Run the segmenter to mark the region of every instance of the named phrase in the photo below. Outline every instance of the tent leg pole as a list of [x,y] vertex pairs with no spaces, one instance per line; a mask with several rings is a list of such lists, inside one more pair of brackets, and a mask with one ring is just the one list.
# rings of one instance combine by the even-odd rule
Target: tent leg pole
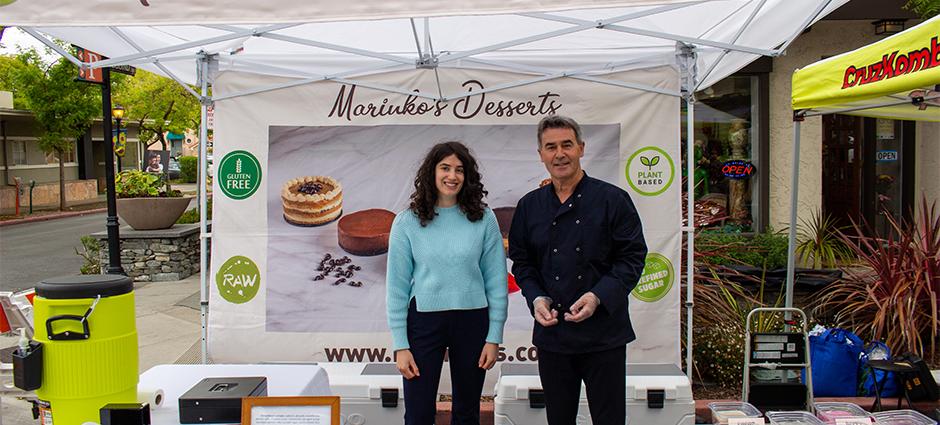
[[200,56],[199,62],[200,72],[199,81],[201,88],[201,113],[199,147],[200,171],[198,181],[199,186],[200,230],[200,290],[201,342],[201,364],[208,364],[208,346],[207,341],[208,325],[207,321],[208,309],[208,257],[207,206],[208,202],[206,186],[207,178],[207,143],[208,135],[207,122],[208,102],[206,102],[208,90],[208,56],[203,52]]
[[686,309],[687,326],[686,331],[686,357],[687,375],[691,382],[693,371],[693,317],[694,295],[694,236],[695,232],[694,217],[694,112],[693,94],[689,93],[686,99],[687,115],[686,159],[687,179],[687,189],[686,240],[687,244],[686,261],[686,284],[687,288]]
[[789,308],[793,306],[793,299],[795,267],[795,252],[797,232],[798,187],[799,183],[800,138],[801,120],[794,120],[792,169],[791,192],[791,199],[787,259],[786,292],[785,307]]

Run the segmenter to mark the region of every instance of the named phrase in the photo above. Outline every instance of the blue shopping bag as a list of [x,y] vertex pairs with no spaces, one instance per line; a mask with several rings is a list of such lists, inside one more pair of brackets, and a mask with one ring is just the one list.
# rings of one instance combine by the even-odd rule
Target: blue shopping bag
[[860,338],[850,331],[838,328],[828,329],[818,336],[810,336],[811,368],[814,396],[835,397],[856,397],[860,358],[864,348],[864,344]]
[[881,393],[881,397],[893,397],[899,395],[899,390],[894,372],[888,372],[881,370],[874,370],[874,374],[872,374],[872,369],[868,367],[868,361],[873,359],[882,360],[891,360],[891,349],[885,344],[879,341],[872,341],[865,349],[860,360],[859,385],[858,395],[870,396],[874,396],[879,382],[884,383]]

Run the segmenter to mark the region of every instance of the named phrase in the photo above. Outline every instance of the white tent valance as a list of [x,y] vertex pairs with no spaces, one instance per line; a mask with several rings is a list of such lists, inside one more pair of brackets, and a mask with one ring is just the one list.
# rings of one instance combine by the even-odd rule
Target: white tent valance
[[[540,80],[564,77],[597,78],[609,73],[676,63],[676,43],[693,46],[696,54],[696,90],[709,86],[763,55],[777,56],[804,28],[843,4],[846,0],[663,0],[606,2],[500,2],[499,8],[491,2],[430,10],[427,5],[368,2],[376,7],[347,20],[360,7],[344,4],[344,12],[311,16],[307,6],[265,3],[230,2],[214,10],[220,15],[210,18],[199,11],[207,5],[177,5],[193,15],[153,14],[152,10],[131,2],[98,2],[94,14],[77,13],[67,20],[58,6],[20,1],[2,8],[0,24],[21,26],[35,36],[49,35],[110,57],[89,67],[128,64],[171,77],[190,85],[198,82],[194,61],[200,52],[217,54],[219,71],[232,70],[293,78],[341,80],[378,72],[417,67],[474,67],[526,73]],[[267,9],[288,11],[275,17]],[[313,9],[328,2],[309,2]],[[232,10],[252,9],[233,16]],[[512,14],[482,14],[510,10]],[[77,6],[62,1],[64,9]],[[449,93],[437,93],[438,98],[447,98]],[[140,19],[127,19],[134,12]],[[112,6],[119,10],[109,16]]]
[[51,0],[40,2],[26,0],[2,2],[11,4],[4,8],[5,20],[26,26],[79,25],[83,26],[172,25],[221,23],[228,24],[332,22],[371,19],[406,18],[421,16],[488,15],[503,13],[517,13],[535,10],[550,11],[609,7],[627,5],[636,6],[684,3],[689,0],[483,0],[444,2],[430,0],[416,1],[359,0],[352,2],[339,2],[292,0],[272,0],[261,2],[218,0],[204,0],[197,2],[182,0],[101,0],[89,3],[64,0]]

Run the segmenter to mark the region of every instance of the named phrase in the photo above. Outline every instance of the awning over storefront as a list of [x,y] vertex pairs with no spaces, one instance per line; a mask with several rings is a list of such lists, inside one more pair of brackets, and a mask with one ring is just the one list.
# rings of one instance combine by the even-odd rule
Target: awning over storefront
[[794,72],[792,79],[792,106],[794,110],[809,112],[813,115],[824,113],[841,113],[864,116],[907,120],[940,121],[940,91],[937,86],[940,82],[940,15],[910,29],[870,45],[814,63]]

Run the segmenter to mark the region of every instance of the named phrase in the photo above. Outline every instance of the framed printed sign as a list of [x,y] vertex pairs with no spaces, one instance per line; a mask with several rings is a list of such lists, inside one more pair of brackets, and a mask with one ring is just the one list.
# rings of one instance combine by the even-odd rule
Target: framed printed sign
[[307,397],[299,396],[297,397],[247,397],[242,399],[242,415],[241,424],[246,425],[340,425],[340,398],[336,396],[327,396]]

